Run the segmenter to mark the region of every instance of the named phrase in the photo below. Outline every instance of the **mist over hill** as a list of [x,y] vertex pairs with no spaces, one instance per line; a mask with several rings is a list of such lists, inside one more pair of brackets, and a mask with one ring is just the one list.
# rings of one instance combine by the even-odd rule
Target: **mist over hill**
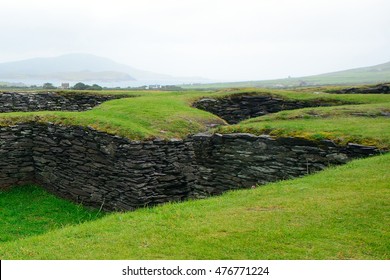
[[322,74],[302,77],[292,77],[281,79],[236,82],[222,83],[214,83],[193,85],[185,86],[188,88],[216,88],[239,87],[255,87],[276,88],[323,85],[345,85],[368,84],[373,84],[377,83],[390,82],[390,62],[367,67],[357,68]]
[[189,83],[194,82],[207,81],[201,78],[181,77],[175,77],[163,74],[140,70],[124,64],[118,63],[110,59],[88,54],[68,54],[56,57],[34,58],[25,60],[2,63],[0,63],[0,81],[5,82],[20,82],[28,84],[40,84],[43,82],[93,82],[111,84],[114,86],[129,84],[129,85],[154,83],[161,84]]
[[346,70],[310,76],[300,77],[291,77],[282,79],[220,83],[210,83],[210,80],[197,77],[174,77],[169,75],[141,70],[132,67],[128,65],[116,62],[110,59],[93,55],[92,54],[70,54],[54,57],[34,58],[25,60],[2,63],[0,63],[0,85],[18,85],[22,84],[31,85],[41,85],[46,82],[54,83],[58,85],[63,82],[68,82],[72,85],[78,82],[93,83],[97,83],[103,86],[114,87],[121,87],[149,85],[157,84],[164,85],[173,85],[188,84],[187,88],[255,87],[269,87],[274,88],[318,85],[357,84],[365,84],[386,82],[390,82],[390,62],[377,65]]

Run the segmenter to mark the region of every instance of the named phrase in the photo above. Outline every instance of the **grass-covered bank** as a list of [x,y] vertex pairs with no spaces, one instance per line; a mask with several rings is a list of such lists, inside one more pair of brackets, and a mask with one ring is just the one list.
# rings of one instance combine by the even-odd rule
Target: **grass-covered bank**
[[390,103],[377,103],[379,104],[348,105],[329,107],[307,108],[280,112],[247,120],[235,125],[219,127],[215,132],[224,133],[237,133],[241,132],[257,134],[269,134],[275,137],[285,136],[298,137],[314,140],[330,139],[341,145],[345,145],[349,143],[356,143],[375,146],[384,149],[390,149]]
[[223,120],[210,113],[190,107],[193,102],[203,97],[221,98],[231,95],[269,95],[288,100],[309,100],[320,103],[324,102],[336,105],[345,104],[367,104],[367,109],[371,106],[377,108],[379,104],[390,104],[390,95],[366,94],[329,94],[325,92],[326,88],[320,89],[315,88],[311,90],[307,89],[300,91],[266,90],[252,89],[228,90],[213,92],[202,92],[190,91],[176,92],[120,91],[116,92],[112,91],[97,92],[96,94],[116,94],[133,96],[129,98],[108,101],[89,111],[79,112],[30,112],[4,113],[0,114],[0,125],[7,125],[31,121],[43,123],[51,122],[66,125],[78,125],[93,128],[97,130],[138,140],[156,138],[168,139],[173,138],[183,138],[190,134],[206,131],[210,124],[224,124]]
[[148,209],[141,209],[134,212],[111,214],[99,220],[50,232],[42,235],[0,244],[0,259],[7,259],[388,259],[390,255],[390,234],[388,228],[390,221],[390,154],[351,162],[343,166],[328,169],[322,172],[302,178],[270,184],[256,189],[230,192],[221,196],[202,200],[171,204]]
[[52,230],[64,227],[68,225],[80,224],[87,221],[96,220],[104,215],[96,210],[89,210],[83,207],[59,198],[47,192],[41,188],[36,186],[21,186],[12,188],[8,190],[0,190],[0,247],[2,242],[9,241],[45,233]]
[[169,95],[151,94],[151,96],[119,99],[106,102],[91,110],[82,112],[25,112],[6,113],[0,114],[0,125],[8,125],[17,123],[30,122],[46,123],[51,122],[64,125],[78,125],[87,127],[91,127],[97,130],[124,137],[137,140],[156,138],[156,137],[165,139],[176,138],[181,138],[193,132],[203,131],[207,129],[208,124],[213,123],[223,124],[223,121],[210,113],[192,108],[185,99],[180,96],[174,97]]

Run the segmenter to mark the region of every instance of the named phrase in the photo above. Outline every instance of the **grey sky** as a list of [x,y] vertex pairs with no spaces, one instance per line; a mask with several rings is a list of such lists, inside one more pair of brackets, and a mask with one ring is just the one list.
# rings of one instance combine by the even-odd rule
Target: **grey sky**
[[372,65],[390,61],[390,1],[386,0],[240,0],[234,1],[224,0],[81,0],[33,1],[29,0],[0,0],[0,62],[43,56],[53,56],[75,52],[81,52],[104,56],[140,69],[180,76],[200,76],[221,80],[244,80],[277,78],[315,74],[349,68]]

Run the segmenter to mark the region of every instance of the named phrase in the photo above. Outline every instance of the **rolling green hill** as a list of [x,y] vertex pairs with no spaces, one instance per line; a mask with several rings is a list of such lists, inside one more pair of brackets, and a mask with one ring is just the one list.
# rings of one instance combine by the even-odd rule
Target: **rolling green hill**
[[207,88],[211,89],[214,88],[248,87],[278,88],[285,87],[296,87],[309,85],[347,85],[368,84],[372,84],[386,82],[390,82],[390,62],[373,66],[353,69],[310,76],[301,77],[270,80],[252,81],[248,81],[227,83],[200,84],[188,86],[184,86],[184,88],[198,89]]

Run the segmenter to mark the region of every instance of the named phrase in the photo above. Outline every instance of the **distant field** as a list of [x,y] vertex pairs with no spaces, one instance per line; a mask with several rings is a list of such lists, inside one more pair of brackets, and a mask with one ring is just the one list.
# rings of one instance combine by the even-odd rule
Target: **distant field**
[[355,85],[372,84],[390,82],[390,62],[374,66],[347,70],[317,75],[301,77],[297,77],[278,79],[271,80],[249,81],[226,83],[222,83],[200,84],[184,86],[183,88],[192,89],[207,89],[230,88],[255,87],[266,88],[297,87],[318,85]]
[[341,74],[337,76],[328,76],[324,75],[303,77],[278,79],[274,80],[253,81],[222,83],[199,84],[182,86],[182,88],[195,90],[196,89],[210,89],[208,90],[224,88],[248,88],[252,87],[259,88],[298,88],[308,86],[341,85],[347,86],[348,85],[356,85],[373,84],[390,82],[390,71],[378,74],[377,73],[359,74],[354,75],[346,74]]

